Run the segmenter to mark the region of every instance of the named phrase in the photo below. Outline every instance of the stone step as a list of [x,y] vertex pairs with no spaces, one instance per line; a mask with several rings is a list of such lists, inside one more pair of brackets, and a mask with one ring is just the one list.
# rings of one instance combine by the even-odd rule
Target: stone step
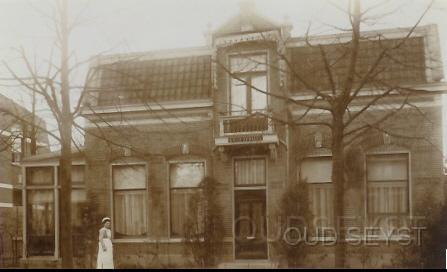
[[30,258],[26,259],[21,259],[20,262],[20,267],[25,268],[60,268],[61,266],[61,260],[59,259],[38,258],[37,258]]
[[222,263],[218,265],[218,268],[225,269],[274,269],[278,268],[278,264],[274,262],[268,261],[236,261],[234,262],[230,262]]

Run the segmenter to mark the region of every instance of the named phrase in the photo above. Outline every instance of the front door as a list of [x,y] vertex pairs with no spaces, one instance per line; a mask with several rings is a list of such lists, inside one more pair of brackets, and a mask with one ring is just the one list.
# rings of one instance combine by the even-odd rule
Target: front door
[[267,246],[266,210],[266,196],[265,189],[258,189],[256,190],[239,190],[235,191],[235,255],[236,259],[268,259]]

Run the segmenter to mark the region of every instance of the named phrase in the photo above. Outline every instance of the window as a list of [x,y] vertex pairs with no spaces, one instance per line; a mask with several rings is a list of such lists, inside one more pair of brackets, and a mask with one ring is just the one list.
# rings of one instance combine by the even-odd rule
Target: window
[[21,206],[23,205],[22,200],[22,190],[20,189],[15,188],[14,190],[13,188],[13,206]]
[[315,157],[313,158],[308,158],[304,159],[301,165],[301,178],[308,183],[310,206],[311,211],[314,217],[314,222],[313,226],[315,229],[311,231],[316,231],[318,236],[323,235],[320,228],[333,226],[333,218],[334,214],[333,205],[333,198],[332,169],[332,161],[331,157]]
[[81,249],[85,244],[84,238],[85,232],[85,219],[86,221],[85,214],[87,211],[88,206],[87,199],[87,193],[85,187],[85,165],[72,165],[72,187],[71,200],[72,202],[71,209],[73,244],[73,254],[78,257],[81,257],[83,253]]
[[235,160],[235,186],[264,186],[266,183],[266,171],[265,160],[263,157],[258,159],[239,159]]
[[231,78],[231,90],[230,95],[231,111],[232,115],[244,115],[266,110],[268,102],[267,96],[268,95],[262,92],[267,92],[267,56],[264,54],[259,54],[255,55],[248,55],[231,57],[230,60],[231,73],[235,75],[235,76]]
[[27,233],[27,256],[53,256],[55,248],[55,221],[54,217],[55,213],[54,204],[54,182],[53,175],[54,167],[50,166],[48,167],[37,167],[27,168],[27,185],[33,186],[32,189],[27,189],[26,201],[27,209],[26,213]]
[[114,223],[114,233],[116,238],[131,237],[140,237],[146,235],[147,231],[147,207],[146,195],[147,191],[146,186],[146,169],[145,165],[134,164],[136,165],[113,165],[112,169],[113,191]]
[[[56,207],[60,207],[61,196],[60,195],[60,177],[59,182],[55,182],[54,175],[55,169],[60,174],[59,167],[51,166],[46,166],[42,167],[26,167],[26,208],[27,250],[27,256],[54,256],[55,252],[55,233],[60,230],[55,228],[55,215]],[[85,187],[85,165],[72,165],[72,188],[71,197],[72,203],[71,219],[73,234],[73,251],[76,257],[83,254],[77,246],[85,242],[83,238],[85,234],[85,223],[84,216],[87,206],[87,197]],[[20,201],[22,195],[19,195],[17,201]],[[59,199],[58,203],[55,199]]]
[[171,163],[169,169],[170,191],[170,229],[171,237],[184,237],[184,226],[189,215],[189,209],[191,198],[196,194],[200,193],[200,184],[205,175],[205,166],[204,162],[182,162],[180,163]]
[[385,154],[381,155],[367,155],[367,203],[368,219],[371,226],[384,228],[379,232],[389,231],[393,228],[401,226],[405,216],[409,214],[409,196],[408,173],[408,154]]
[[27,185],[54,185],[54,176],[53,171],[54,171],[53,167],[49,166],[50,167],[37,167],[27,168]]

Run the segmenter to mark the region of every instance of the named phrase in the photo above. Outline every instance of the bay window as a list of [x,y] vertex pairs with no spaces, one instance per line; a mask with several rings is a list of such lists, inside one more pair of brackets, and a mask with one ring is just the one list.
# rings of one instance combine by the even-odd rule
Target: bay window
[[146,169],[145,165],[139,164],[126,164],[124,165],[113,165],[112,168],[113,194],[113,204],[114,212],[113,216],[114,220],[114,234],[116,238],[133,237],[140,237],[147,234],[147,186]]
[[195,195],[201,193],[200,184],[205,176],[205,166],[204,162],[182,162],[178,163],[170,163],[169,170],[170,194],[170,233],[171,237],[184,237],[185,230],[184,227],[190,212],[190,205],[191,200]]
[[[25,212],[26,218],[26,257],[41,256],[51,256],[57,257],[56,249],[60,249],[60,245],[56,243],[56,234],[61,232],[56,223],[61,212],[60,207],[61,196],[60,195],[60,177],[55,180],[55,172],[60,173],[59,167],[54,165],[40,166],[26,167],[26,182],[25,186],[26,194],[26,208]],[[85,187],[85,165],[72,165],[71,217],[73,240],[73,251],[75,256],[81,256],[82,252],[78,249],[78,245],[84,242],[82,238],[85,236],[85,224],[84,215],[87,205],[87,199]]]
[[54,167],[50,166],[48,167],[37,167],[27,168],[27,173],[26,212],[27,246],[27,256],[53,256],[55,252],[55,201]]

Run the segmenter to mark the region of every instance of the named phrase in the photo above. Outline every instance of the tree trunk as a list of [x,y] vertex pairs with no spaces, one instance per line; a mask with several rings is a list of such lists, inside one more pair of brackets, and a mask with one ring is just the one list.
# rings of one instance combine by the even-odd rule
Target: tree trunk
[[334,184],[334,220],[337,237],[337,242],[335,248],[335,268],[343,268],[345,265],[345,234],[343,218],[344,212],[344,163],[343,126],[343,118],[335,116],[334,119],[332,133],[333,134],[332,141],[332,161],[333,165],[332,172],[332,180]]
[[71,166],[72,162],[71,153],[72,125],[72,117],[70,107],[68,58],[69,58],[68,51],[68,4],[67,0],[62,0],[61,15],[61,73],[61,83],[62,115],[60,127],[61,133],[61,146],[60,169],[60,173],[59,175],[61,188],[60,195],[60,246],[63,268],[73,268],[73,259],[71,213]]

